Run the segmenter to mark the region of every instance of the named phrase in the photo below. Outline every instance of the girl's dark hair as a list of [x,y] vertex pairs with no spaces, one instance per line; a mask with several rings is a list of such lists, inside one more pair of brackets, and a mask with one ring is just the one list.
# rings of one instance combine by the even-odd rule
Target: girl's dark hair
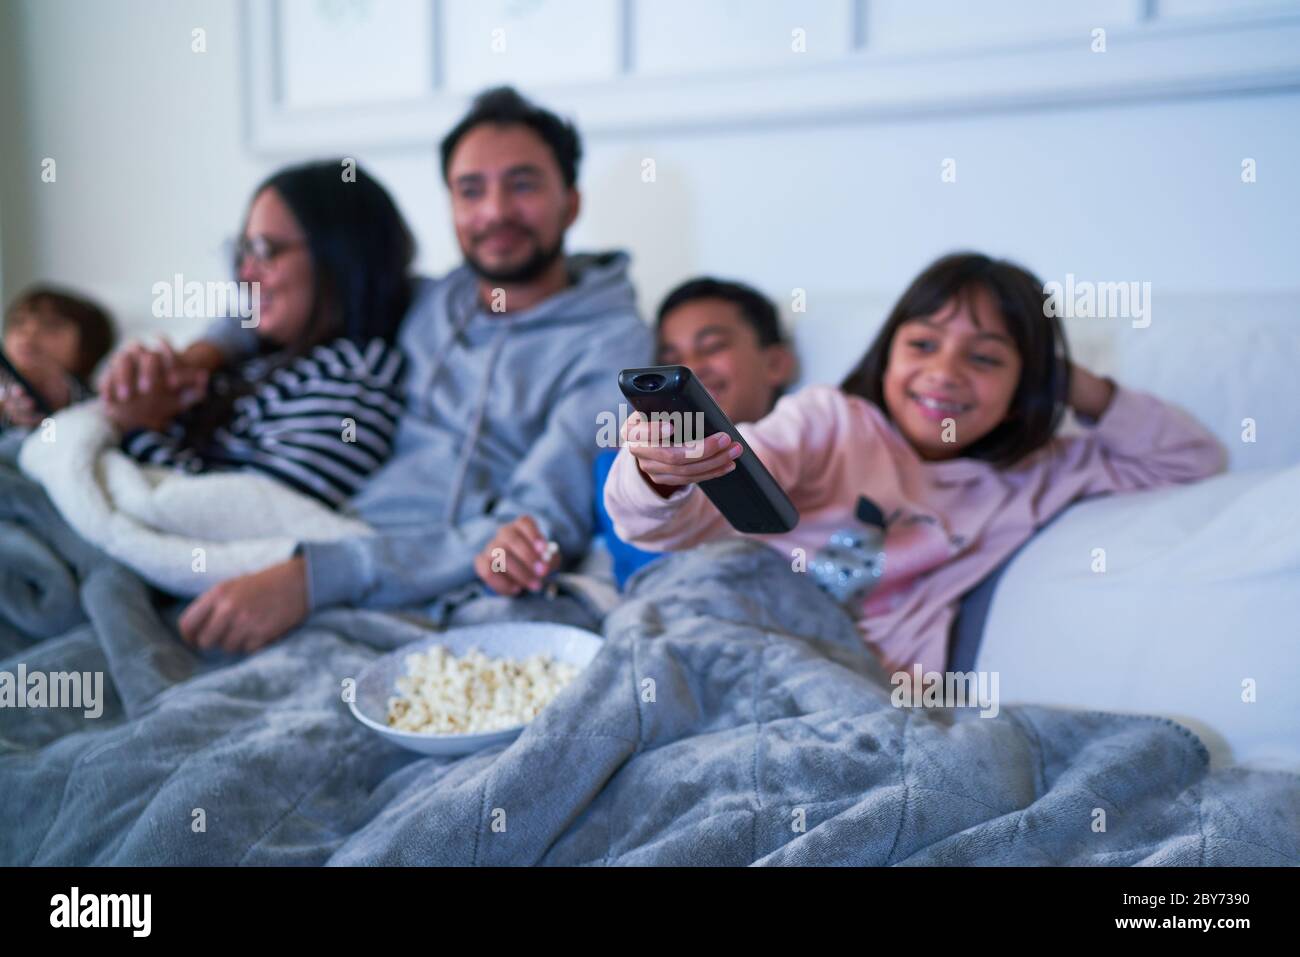
[[6,328],[14,315],[21,311],[37,311],[46,309],[74,325],[78,331],[78,357],[76,369],[66,370],[83,383],[88,383],[95,368],[111,351],[116,341],[116,333],[113,320],[105,309],[90,299],[65,289],[49,285],[37,285],[29,288],[11,303],[5,317]]
[[[412,233],[387,191],[353,160],[342,159],[307,163],[278,171],[255,188],[254,198],[271,188],[287,206],[304,234],[315,283],[311,313],[302,338],[282,348],[263,342],[263,353],[271,353],[263,367],[265,375],[307,354],[315,347],[343,336],[361,345],[377,337],[392,342],[411,303],[415,284],[410,272],[416,248]],[[188,443],[201,449],[231,417],[237,399],[254,391],[259,383],[244,379],[236,370],[224,370],[212,379],[209,396],[186,413],[183,421]]]
[[360,343],[377,337],[392,341],[410,304],[414,287],[410,272],[416,244],[408,226],[387,191],[351,159],[309,163],[280,170],[259,185],[254,197],[271,188],[288,207],[305,235],[316,283],[313,308],[304,342],[289,350],[302,355],[315,345],[343,336]]
[[1048,442],[1055,432],[1064,413],[1069,390],[1069,349],[1060,321],[1045,308],[1048,296],[1041,281],[1027,270],[1011,262],[967,252],[947,255],[928,266],[902,294],[867,353],[839,386],[843,392],[867,399],[889,416],[883,393],[883,380],[895,334],[902,323],[939,312],[955,299],[967,301],[974,289],[985,288],[996,303],[1022,360],[1021,372],[1006,419],[963,452],[963,456],[990,462],[999,468],[1009,467]]

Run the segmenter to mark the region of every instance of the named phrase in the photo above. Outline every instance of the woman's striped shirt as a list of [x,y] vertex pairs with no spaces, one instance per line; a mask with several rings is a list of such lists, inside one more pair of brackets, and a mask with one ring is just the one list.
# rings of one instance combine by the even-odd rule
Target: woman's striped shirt
[[139,429],[125,436],[122,449],[142,463],[175,467],[190,472],[249,469],[265,473],[336,508],[353,495],[391,453],[393,439],[403,408],[400,382],[405,359],[397,348],[377,338],[362,346],[343,338],[315,347],[307,354],[277,368],[273,357],[251,359],[239,369],[244,380],[255,384],[252,392],[235,400],[230,420],[214,430],[211,440],[198,449],[187,440],[186,415],[179,418],[166,433]]

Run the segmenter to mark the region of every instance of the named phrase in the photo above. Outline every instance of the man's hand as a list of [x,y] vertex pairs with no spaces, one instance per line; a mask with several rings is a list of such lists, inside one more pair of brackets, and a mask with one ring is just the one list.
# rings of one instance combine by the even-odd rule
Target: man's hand
[[298,556],[256,573],[225,581],[206,591],[190,605],[179,620],[181,635],[186,643],[200,650],[220,649],[229,653],[252,653],[282,637],[306,618],[308,611],[307,585],[305,560]]
[[542,588],[542,579],[559,569],[561,561],[558,547],[546,540],[531,517],[523,516],[499,528],[495,536],[475,558],[474,567],[479,578],[497,594],[512,597],[526,590],[536,592]]
[[134,343],[114,357],[101,383],[100,393],[108,417],[123,433],[139,427],[158,431],[166,428],[175,417],[202,399],[207,391],[209,369],[184,362],[164,339],[158,350],[152,350],[140,343]]

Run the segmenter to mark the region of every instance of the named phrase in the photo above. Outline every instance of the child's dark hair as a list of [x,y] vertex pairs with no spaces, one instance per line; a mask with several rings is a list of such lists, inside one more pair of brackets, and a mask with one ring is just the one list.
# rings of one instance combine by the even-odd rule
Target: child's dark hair
[[576,184],[579,164],[582,154],[580,138],[574,125],[562,119],[554,113],[534,104],[522,96],[513,87],[503,86],[486,90],[476,97],[469,112],[442,140],[440,146],[441,165],[444,181],[448,181],[451,158],[461,139],[473,129],[484,124],[504,126],[519,125],[529,128],[543,140],[553,153],[566,185],[571,188]]
[[707,277],[699,277],[682,283],[670,292],[659,307],[656,319],[656,330],[662,327],[665,317],[676,308],[693,301],[715,299],[734,304],[747,324],[754,330],[762,347],[787,343],[780,326],[776,308],[770,300],[752,287],[738,282]]
[[1005,420],[963,452],[963,456],[986,461],[1000,468],[1011,466],[1050,441],[1063,416],[1069,391],[1069,348],[1058,317],[1048,315],[1045,306],[1048,297],[1041,280],[1025,269],[1007,260],[995,260],[982,254],[965,252],[946,255],[927,267],[900,297],[866,355],[840,385],[843,392],[870,400],[888,417],[883,391],[883,379],[897,328],[909,320],[935,314],[955,299],[966,299],[976,287],[986,289],[996,303],[1021,359],[1021,373]]
[[108,312],[95,302],[64,289],[49,285],[38,285],[26,289],[11,304],[5,316],[4,327],[8,327],[14,315],[19,312],[47,310],[75,325],[78,331],[78,352],[77,367],[68,371],[83,383],[87,382],[97,366],[111,351],[116,342],[115,326]]
[[289,350],[300,354],[321,343],[343,336],[360,343],[378,337],[392,342],[410,304],[414,289],[410,271],[416,247],[413,235],[386,189],[360,167],[342,159],[309,163],[280,170],[259,185],[253,196],[272,188],[290,210],[305,235],[316,283],[313,312],[304,341]]

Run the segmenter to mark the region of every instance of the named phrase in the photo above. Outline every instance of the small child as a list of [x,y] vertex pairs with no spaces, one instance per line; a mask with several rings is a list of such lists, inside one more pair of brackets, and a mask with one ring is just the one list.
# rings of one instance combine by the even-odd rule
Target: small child
[[[1054,515],[1082,497],[1193,481],[1223,471],[1226,453],[1206,429],[1152,395],[1120,386],[1072,364],[1059,320],[1046,315],[1044,285],[1024,268],[977,254],[955,254],[936,261],[913,282],[891,312],[874,343],[839,388],[812,385],[778,403],[772,414],[740,431],[802,514],[793,532],[760,538],[805,568],[854,615],[865,640],[889,672],[944,671],[948,633],[960,598]],[[733,470],[741,448],[721,432],[686,447],[669,445],[656,423],[634,414],[625,426],[625,439],[605,487],[606,504],[619,536],[640,547],[672,551],[737,534],[695,484]],[[1085,434],[1069,438],[1054,436],[1066,405],[1073,408]]]
[[[84,297],[51,286],[41,285],[26,290],[10,306],[5,315],[3,327],[3,349],[8,359],[51,408],[57,410],[91,396],[90,379],[97,366],[113,348],[116,337],[112,320],[103,308]],[[7,382],[0,373],[0,422],[24,428],[36,426],[43,417],[32,397],[14,382]]]

